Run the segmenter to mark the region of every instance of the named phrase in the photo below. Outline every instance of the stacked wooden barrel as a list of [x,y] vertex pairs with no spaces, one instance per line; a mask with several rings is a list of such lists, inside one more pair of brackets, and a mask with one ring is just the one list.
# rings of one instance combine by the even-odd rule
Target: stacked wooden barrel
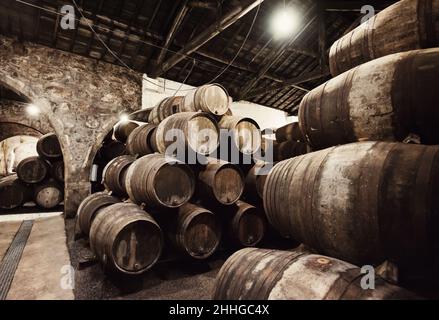
[[247,248],[234,253],[223,265],[217,277],[213,298],[219,300],[373,300],[399,300],[417,299],[416,295],[394,285],[390,284],[380,277],[375,278],[374,289],[370,290],[364,289],[361,284],[364,274],[359,267],[340,260],[299,250],[287,251]]
[[16,174],[0,179],[0,209],[10,210],[22,207],[25,203],[34,201],[40,207],[44,209],[51,209],[61,204],[63,200],[64,190],[64,163],[63,161],[61,147],[55,134],[50,133],[43,136],[38,140],[36,147],[39,156],[34,156],[25,158],[19,162],[16,168]]
[[[287,136],[303,139],[315,150],[322,150],[278,162],[270,172],[265,181],[263,199],[266,215],[271,225],[284,236],[293,238],[313,248],[317,252],[360,265],[369,264],[376,266],[385,261],[392,261],[397,266],[401,283],[405,285],[438,283],[436,271],[439,266],[439,239],[434,230],[439,227],[439,207],[434,199],[437,195],[439,175],[439,126],[438,97],[435,91],[439,72],[439,57],[437,20],[439,15],[439,0],[403,0],[389,7],[333,44],[330,55],[331,71],[334,78],[309,92],[302,100],[299,110],[299,126],[303,137],[293,130],[279,130],[277,136],[281,139]],[[425,145],[405,144],[401,141],[417,141]]]
[[[150,241],[144,246],[149,248],[151,257],[143,259],[149,262],[148,266],[140,263],[141,257],[136,256],[139,251],[128,247],[135,244],[131,240],[126,243],[119,259],[111,246],[120,246],[116,229],[117,224],[124,224],[125,212],[136,212],[136,217],[141,214],[154,220],[163,232],[165,255],[176,255],[197,260],[207,259],[219,249],[233,249],[258,245],[264,237],[266,229],[266,221],[261,203],[253,203],[244,194],[246,175],[255,162],[244,164],[238,155],[237,162],[226,161],[232,158],[220,159],[218,152],[223,142],[226,149],[234,148],[238,154],[247,154],[252,162],[260,147],[261,137],[258,124],[252,119],[233,116],[230,111],[231,100],[223,86],[210,84],[191,90],[183,97],[175,96],[163,99],[149,112],[148,123],[127,122],[117,124],[112,134],[117,140],[107,139],[99,153],[106,167],[101,172],[104,191],[93,194],[83,201],[78,211],[78,225],[84,235],[90,238],[91,247],[104,266],[110,270],[128,274],[144,272],[156,262],[155,258],[161,254],[161,245],[156,235],[153,242],[146,236],[142,239],[140,232],[148,232],[137,229],[130,235],[137,239],[137,247],[141,246],[140,241]],[[224,142],[220,139],[220,127],[231,132]],[[125,265],[118,263],[124,259],[131,262]],[[138,270],[134,270],[135,262],[139,263]]]

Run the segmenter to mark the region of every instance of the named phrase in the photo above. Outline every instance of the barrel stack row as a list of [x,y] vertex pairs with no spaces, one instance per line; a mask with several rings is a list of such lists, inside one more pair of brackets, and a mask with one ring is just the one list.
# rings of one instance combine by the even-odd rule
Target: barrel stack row
[[50,209],[55,207],[63,201],[64,185],[64,165],[61,148],[58,140],[55,134],[49,133],[41,137],[38,141],[36,147],[39,156],[29,157],[21,160],[16,169],[16,173],[0,180],[0,209],[9,210],[18,208],[29,202],[33,201],[40,207],[46,209]]
[[[244,249],[237,252],[225,263],[218,276],[214,295],[215,299],[406,299],[415,297],[406,291],[376,277],[375,290],[363,290],[360,281],[363,276],[353,264],[378,266],[387,261],[397,268],[399,275],[398,284],[411,288],[438,284],[437,273],[439,265],[439,205],[435,199],[439,196],[439,120],[437,86],[439,75],[439,0],[402,0],[382,11],[334,43],[330,50],[330,69],[334,78],[308,93],[301,102],[299,110],[299,133],[290,125],[288,135],[302,136],[315,152],[278,162],[264,180],[263,199],[266,215],[271,225],[286,237],[291,237],[311,248],[313,252],[297,250],[291,252],[259,249]],[[401,143],[417,140],[423,145]],[[286,135],[284,128],[275,133],[281,136]]]
[[[170,252],[187,258],[200,260],[208,258],[220,248],[227,250],[258,245],[264,237],[266,229],[266,220],[262,210],[261,195],[255,205],[248,203],[254,198],[245,196],[252,187],[256,189],[256,184],[246,179],[247,173],[254,164],[253,157],[261,146],[261,135],[257,123],[252,119],[232,116],[229,108],[231,100],[224,88],[218,85],[205,85],[191,91],[184,97],[169,97],[158,103],[150,112],[148,123],[124,122],[115,126],[113,134],[119,145],[124,144],[124,154],[113,157],[106,165],[102,172],[102,181],[105,191],[92,194],[84,200],[78,210],[78,224],[83,234],[89,237],[91,248],[104,266],[110,270],[130,274],[138,274],[146,271],[156,263],[162,254]],[[226,129],[232,132],[225,139],[221,138],[220,129]],[[253,161],[244,165],[242,161],[246,155]],[[177,129],[175,136],[178,140],[168,139],[173,133],[173,129]],[[233,149],[237,154],[226,153]]]

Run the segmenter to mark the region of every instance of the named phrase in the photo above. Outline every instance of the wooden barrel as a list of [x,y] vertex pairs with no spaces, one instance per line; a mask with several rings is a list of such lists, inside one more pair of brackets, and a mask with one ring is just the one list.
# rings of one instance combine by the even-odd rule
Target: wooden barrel
[[123,143],[125,143],[132,132],[135,129],[139,126],[138,124],[132,121],[120,121],[114,128],[114,135],[116,139],[117,140]]
[[51,172],[51,176],[57,181],[61,183],[63,183],[65,182],[64,175],[64,161],[62,160],[52,163],[50,170]]
[[210,211],[206,209],[190,203],[187,203],[181,207],[180,207],[176,218],[175,227],[172,227],[170,237],[177,248],[186,255],[196,259],[205,259],[212,255],[217,249],[219,245],[221,237],[221,224],[217,216]]
[[293,122],[277,129],[275,131],[276,140],[278,143],[286,141],[296,141],[305,142],[305,140],[300,129],[299,123],[297,122]]
[[307,145],[308,144],[300,142],[294,141],[285,141],[280,143],[274,142],[273,145],[273,161],[277,162],[297,156],[301,155],[306,154],[308,150]]
[[223,116],[218,124],[221,130],[221,143],[223,143],[224,137],[223,135],[231,137],[232,145],[232,151],[236,150],[243,154],[252,155],[256,153],[260,149],[261,145],[261,133],[258,124],[252,119],[244,117],[234,116]]
[[17,208],[21,206],[26,202],[30,200],[30,191],[27,186],[22,183],[15,174],[13,175],[7,176],[0,179],[0,209],[5,209],[5,210]]
[[151,145],[152,137],[156,125],[152,124],[144,124],[134,129],[129,136],[126,143],[126,149],[129,154],[142,156],[147,154],[154,153],[153,145]]
[[438,258],[439,238],[437,232],[439,225],[439,202],[434,200],[439,196],[439,146],[410,145],[399,143],[373,142],[360,142],[326,149],[280,162],[272,169],[267,178],[264,191],[264,205],[266,214],[272,226],[285,236],[290,236],[322,253],[347,261],[361,265],[381,262],[388,259],[402,265],[409,263],[419,264]]
[[77,212],[78,216],[78,223],[79,227],[83,234],[89,236],[91,226],[93,221],[100,210],[110,205],[121,202],[115,197],[108,194],[104,192],[97,192],[86,197],[81,203],[79,207]]
[[63,200],[63,188],[55,181],[50,180],[35,186],[34,191],[34,199],[36,204],[41,207],[45,209],[51,209],[59,205]]
[[371,300],[378,300],[417,299],[416,295],[389,283],[379,277],[375,277],[375,288],[371,290],[366,290],[361,287],[361,281],[365,274],[361,272],[361,268],[343,261],[328,257],[298,250],[290,251],[285,251],[251,248],[246,248],[236,252],[225,262],[217,276],[213,297],[216,300]]
[[240,200],[230,207],[225,210],[229,216],[227,219],[227,225],[224,229],[227,231],[225,235],[228,242],[234,246],[243,247],[247,247],[256,246],[264,237],[266,229],[266,224],[264,215],[254,206]]
[[439,43],[439,5],[439,0],[402,0],[382,11],[352,31],[346,34],[332,45],[329,56],[331,75],[336,76],[361,64],[380,57],[395,53],[425,48],[438,47]]
[[251,169],[247,174],[245,180],[245,193],[246,197],[250,199],[260,201],[263,197],[263,192],[267,176],[273,165],[274,164],[267,163],[262,161],[258,161]]
[[151,216],[137,205],[130,203],[117,203],[101,209],[99,213],[95,218],[91,226],[90,233],[90,247],[102,263],[105,271],[114,271],[126,274],[140,274],[151,268],[157,261],[161,255],[163,244],[163,237],[162,232],[159,226]]
[[216,121],[206,113],[188,112],[182,112],[168,117],[160,123],[155,132],[156,146],[160,153],[165,153],[167,148],[176,141],[181,145],[197,153],[204,155],[208,155],[214,151],[215,151],[219,143],[219,130]]
[[242,195],[244,188],[244,177],[242,172],[238,166],[231,163],[213,158],[207,158],[207,163],[198,174],[198,182],[197,191],[199,191],[199,195],[203,200],[216,202],[225,205],[229,205],[235,203]]
[[158,125],[161,122],[166,118],[181,111],[181,107],[180,107],[183,97],[181,96],[173,96],[165,98],[161,101],[153,108],[149,114],[148,119],[149,123]]
[[390,55],[364,64],[332,79],[309,92],[301,102],[299,112],[299,121],[302,132],[311,146],[319,149],[335,145],[358,141],[402,141],[410,134],[418,134],[423,144],[439,144],[439,130],[437,124],[439,120],[439,96],[436,92],[435,80],[439,78],[439,48],[419,50]]
[[229,95],[226,89],[222,86],[218,84],[208,84],[199,87],[193,90],[188,92],[183,98],[181,105],[181,111],[189,112],[193,112],[200,111],[209,113],[220,116],[226,114],[229,109]]
[[114,140],[109,143],[105,144],[101,147],[100,152],[101,156],[104,160],[109,161],[115,158],[126,154],[126,149],[125,144],[119,141],[114,141]]
[[135,160],[134,156],[128,155],[124,155],[113,159],[106,165],[103,171],[102,176],[102,182],[106,189],[110,191],[115,195],[121,197],[127,196],[125,182],[126,174],[129,167]]
[[16,169],[18,177],[21,181],[25,183],[34,184],[42,182],[46,177],[49,171],[49,167],[47,163],[42,158],[38,157],[30,157],[21,161],[18,165]]
[[54,161],[58,160],[62,158],[62,152],[60,144],[56,134],[52,133],[48,133],[48,134],[41,136],[38,141],[36,146],[38,154],[43,158],[48,160],[50,161]]
[[140,204],[144,203],[149,206],[173,208],[178,208],[190,200],[194,193],[195,187],[195,178],[193,173],[189,166],[176,160],[171,162],[168,158],[160,154],[150,154],[140,158],[131,164],[126,174],[126,181],[125,179],[126,190],[131,200],[135,203]]

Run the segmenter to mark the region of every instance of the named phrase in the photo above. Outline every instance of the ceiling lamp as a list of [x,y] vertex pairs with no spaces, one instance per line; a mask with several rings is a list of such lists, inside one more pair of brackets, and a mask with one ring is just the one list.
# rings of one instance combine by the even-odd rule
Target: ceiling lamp
[[300,19],[299,12],[285,6],[280,8],[275,11],[271,18],[270,25],[270,29],[275,39],[281,39],[286,38],[292,35],[297,29],[299,25]]

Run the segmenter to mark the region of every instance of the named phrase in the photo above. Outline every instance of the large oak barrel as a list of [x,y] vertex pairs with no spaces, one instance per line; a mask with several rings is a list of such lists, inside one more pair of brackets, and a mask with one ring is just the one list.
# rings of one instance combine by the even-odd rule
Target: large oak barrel
[[227,241],[234,246],[245,247],[256,246],[264,237],[266,229],[266,221],[264,215],[254,206],[240,200],[233,205],[224,210],[228,217],[226,219],[227,223],[225,229],[226,230],[225,235]]
[[380,57],[395,53],[425,48],[435,47],[439,47],[439,0],[402,0],[382,11],[355,29],[344,36],[333,44],[330,50],[330,66],[331,74],[335,76],[361,64]]
[[263,199],[263,192],[267,176],[273,165],[274,164],[267,163],[262,161],[258,161],[251,169],[247,174],[245,180],[245,194],[247,198],[257,201]]
[[219,130],[216,121],[206,113],[194,112],[182,112],[168,117],[160,123],[155,132],[156,144],[157,148],[160,153],[165,153],[167,148],[177,140],[177,144],[181,146],[203,155],[208,155],[214,151],[215,151],[219,143]]
[[220,160],[213,158],[207,158],[207,163],[198,174],[198,183],[197,190],[202,198],[207,201],[213,201],[225,205],[229,205],[235,203],[242,195],[244,188],[244,177],[242,172],[238,166],[225,161]]
[[148,118],[148,122],[152,124],[158,124],[168,117],[181,111],[181,107],[180,107],[183,97],[179,96],[173,96],[165,98],[161,101],[153,108],[149,114]]
[[117,196],[123,197],[127,196],[125,182],[126,175],[129,167],[136,159],[132,156],[128,155],[124,155],[116,158],[110,161],[105,167],[102,174],[102,182],[106,189],[113,192]]
[[97,192],[86,197],[81,203],[78,209],[78,223],[79,227],[83,234],[89,236],[90,228],[94,219],[101,209],[113,204],[121,202],[115,197],[108,194],[104,192]]
[[375,278],[375,289],[364,290],[361,285],[362,279],[365,275],[359,267],[340,260],[299,250],[285,251],[251,248],[245,248],[233,254],[224,264],[217,275],[213,298],[217,300],[371,300],[378,300],[417,299],[415,295],[401,288],[388,283],[380,277]]
[[57,181],[61,183],[63,183],[65,182],[64,175],[64,161],[62,160],[60,160],[53,163],[52,164],[50,169],[51,173],[51,176]]
[[280,142],[289,141],[296,141],[305,142],[305,140],[300,129],[299,123],[297,122],[293,122],[281,127],[277,129],[276,129],[275,133],[276,141],[280,143]]
[[41,136],[38,141],[36,146],[38,154],[43,158],[48,160],[50,161],[54,161],[58,160],[62,158],[62,152],[60,144],[56,134],[52,133],[48,133],[48,134]]
[[117,203],[102,209],[93,221],[90,231],[90,247],[104,266],[104,270],[120,272],[126,274],[140,274],[151,268],[157,261],[161,255],[163,243],[163,237],[161,229],[152,217],[138,206],[131,203]]
[[277,162],[297,156],[305,154],[308,152],[308,147],[306,143],[299,142],[295,141],[286,141],[279,143],[275,141],[273,144],[273,161]]
[[179,207],[189,201],[194,194],[195,186],[195,178],[193,173],[189,166],[179,161],[170,159],[160,154],[150,154],[140,158],[130,165],[126,175],[126,190],[131,200],[135,203],[140,204],[144,203],[149,206],[173,208]]
[[238,151],[243,154],[249,155],[253,155],[260,149],[261,145],[261,134],[260,129],[256,121],[250,118],[235,116],[223,116],[218,124],[221,130],[221,143],[223,143],[224,137],[223,135],[229,136],[231,138],[232,146],[232,151]]
[[127,140],[126,145],[127,152],[132,155],[137,155],[142,156],[147,154],[154,153],[153,145],[152,147],[151,143],[153,134],[156,125],[152,124],[145,124],[138,127],[132,131]]
[[375,142],[361,142],[326,149],[280,162],[272,169],[267,178],[264,191],[264,201],[265,211],[269,221],[281,234],[292,237],[324,254],[357,264],[374,264],[389,259],[402,266],[410,263],[420,265],[425,261],[438,260],[439,238],[437,231],[439,227],[439,202],[435,200],[439,195],[439,146],[428,146],[397,143]]
[[49,171],[49,167],[47,163],[42,158],[38,157],[30,157],[21,161],[18,165],[16,169],[17,173],[19,179],[25,183],[34,184],[42,182],[46,177]]
[[106,143],[101,147],[100,151],[100,155],[104,160],[109,161],[115,158],[126,154],[126,148],[125,144],[119,141],[115,141],[113,140],[112,142]]
[[116,139],[117,140],[123,143],[125,143],[132,132],[135,129],[139,126],[138,124],[132,121],[120,121],[114,128],[114,135]]
[[299,121],[302,132],[311,146],[319,149],[335,145],[358,141],[402,141],[411,133],[419,135],[423,144],[439,144],[439,108],[439,96],[437,92],[436,82],[439,77],[439,48],[434,49],[418,50],[390,55],[364,64],[332,79],[308,93],[301,102],[299,112]]
[[0,179],[0,209],[13,209],[17,208],[21,206],[30,199],[30,191],[18,178],[15,174]]
[[178,249],[186,255],[196,259],[205,259],[212,255],[218,247],[221,237],[221,224],[217,216],[217,215],[206,209],[193,204],[188,203],[179,208],[176,218],[175,225],[170,230],[170,237]]
[[36,204],[41,207],[45,209],[51,209],[59,205],[63,200],[63,189],[57,182],[49,180],[41,184],[35,186],[34,191],[34,199]]
[[226,114],[229,109],[229,95],[226,89],[222,86],[218,84],[208,84],[199,87],[193,90],[188,92],[183,98],[181,105],[181,111],[192,112],[201,111],[209,113],[220,116]]

